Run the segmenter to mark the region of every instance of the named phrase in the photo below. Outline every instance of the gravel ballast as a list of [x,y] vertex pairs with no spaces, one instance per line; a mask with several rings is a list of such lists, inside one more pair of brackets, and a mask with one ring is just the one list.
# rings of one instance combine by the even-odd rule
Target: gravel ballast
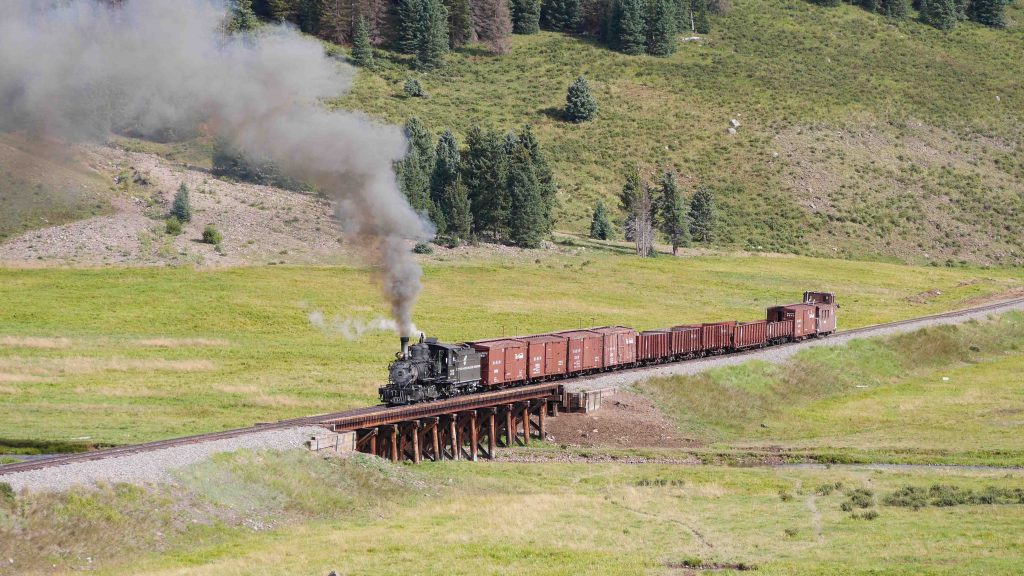
[[278,450],[300,448],[311,436],[324,434],[327,430],[314,426],[300,426],[291,428],[257,431],[233,437],[158,449],[134,454],[73,463],[42,469],[0,475],[0,482],[9,483],[14,490],[51,491],[66,490],[76,485],[91,485],[99,482],[140,484],[172,482],[170,471],[204,460],[215,454],[245,449],[265,449]]

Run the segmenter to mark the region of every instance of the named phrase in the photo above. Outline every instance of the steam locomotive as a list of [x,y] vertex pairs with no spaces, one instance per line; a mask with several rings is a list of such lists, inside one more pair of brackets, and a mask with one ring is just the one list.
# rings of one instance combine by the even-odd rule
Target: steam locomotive
[[659,330],[639,331],[625,326],[609,326],[536,335],[450,344],[421,336],[419,342],[411,345],[408,337],[401,337],[401,348],[389,368],[389,383],[379,389],[381,401],[388,405],[404,405],[538,382],[646,365],[671,362],[768,346],[828,335],[836,331],[838,306],[831,292],[805,292],[802,302],[768,308],[765,319],[751,322],[732,321],[681,325]]

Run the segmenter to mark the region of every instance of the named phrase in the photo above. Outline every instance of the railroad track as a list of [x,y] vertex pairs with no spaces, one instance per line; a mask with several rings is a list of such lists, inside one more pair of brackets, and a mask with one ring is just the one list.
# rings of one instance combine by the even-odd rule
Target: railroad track
[[[289,419],[247,427],[85,452],[59,455],[0,466],[0,476],[68,464],[113,458],[197,443],[227,439],[258,432],[305,426],[329,425],[337,429],[359,427],[387,422],[407,417],[406,412],[416,412],[428,408],[432,411],[459,411],[466,402],[477,403],[484,395],[473,395],[481,398],[461,397],[410,406],[391,407],[379,405],[332,413]],[[835,335],[847,337],[923,322],[954,318],[1004,309],[1024,303],[1023,297],[977,307],[839,331]],[[752,349],[728,355],[734,357],[756,354],[764,349]],[[559,384],[577,380],[581,381],[603,376],[597,375],[559,381]],[[647,366],[625,370],[622,372],[639,371],[653,367]],[[799,346],[807,342],[795,342],[780,346]],[[521,387],[513,390],[524,390],[531,387]]]

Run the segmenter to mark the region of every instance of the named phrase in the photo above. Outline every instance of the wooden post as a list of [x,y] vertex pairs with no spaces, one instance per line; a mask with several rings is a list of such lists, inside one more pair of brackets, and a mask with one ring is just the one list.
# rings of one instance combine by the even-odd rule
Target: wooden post
[[477,461],[478,457],[478,450],[479,440],[478,436],[477,415],[476,410],[470,412],[470,438],[471,442],[470,457],[473,462]]
[[542,441],[546,439],[545,428],[545,418],[547,410],[548,405],[548,401],[545,399],[541,401],[541,408],[539,414],[539,418],[538,422],[539,426],[539,436]]
[[489,444],[488,459],[494,459],[496,446],[496,410],[492,408],[490,411],[488,419],[488,440]]
[[457,431],[457,425],[456,423],[457,415],[454,414],[450,416],[450,440],[452,452],[452,457],[455,461],[460,459],[460,449]]
[[440,450],[438,426],[439,422],[439,418],[434,418],[431,429],[431,433],[433,454],[433,461],[441,461],[441,454]]
[[415,420],[410,423],[411,427],[411,441],[413,445],[413,463],[421,463],[421,450],[419,434],[419,420]]
[[514,423],[513,405],[508,405],[506,408],[506,447],[511,447],[513,446],[516,434]]
[[559,402],[555,401],[557,402],[551,402],[550,404],[551,412],[551,416],[553,417],[557,417],[559,412]]
[[371,436],[369,442],[369,453],[372,455],[377,456],[377,437],[379,428],[375,428],[370,431]]
[[390,452],[391,459],[394,463],[398,461],[398,425],[391,425]]
[[530,428],[529,411],[529,403],[526,403],[522,409],[523,429],[524,434],[523,439],[523,445],[528,447],[530,434],[529,426]]

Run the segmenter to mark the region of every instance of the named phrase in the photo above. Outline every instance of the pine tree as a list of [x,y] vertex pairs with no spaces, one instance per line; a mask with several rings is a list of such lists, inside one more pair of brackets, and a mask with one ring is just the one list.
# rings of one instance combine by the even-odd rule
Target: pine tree
[[676,32],[674,15],[671,8],[670,0],[651,0],[649,7],[649,12],[647,20],[647,53],[658,56],[666,56],[672,54],[676,47]]
[[958,20],[958,11],[955,0],[928,0],[923,2],[922,19],[927,23],[941,30],[950,30],[954,28]]
[[454,49],[462,46],[470,42],[473,36],[473,23],[469,0],[449,0],[447,6],[449,14],[449,39],[450,47]]
[[508,181],[509,196],[511,204],[509,227],[509,238],[515,245],[526,248],[538,248],[547,231],[547,221],[543,212],[543,204],[537,179],[528,150],[520,145],[513,144],[513,150],[509,156]]
[[637,55],[644,53],[646,45],[646,26],[644,8],[641,0],[617,0],[612,15],[611,34],[614,47],[625,54]]
[[675,180],[674,174],[667,171],[662,176],[657,207],[658,215],[657,222],[658,226],[672,247],[673,255],[677,255],[678,247],[690,245],[690,236],[687,218],[687,208]]
[[418,148],[410,147],[409,151],[404,159],[396,163],[396,172],[400,188],[414,210],[422,214],[430,215],[429,179],[420,168],[421,160]]
[[190,202],[188,186],[182,182],[173,200],[172,207],[170,212],[171,216],[177,218],[178,221],[183,223],[192,221],[192,208]]
[[541,21],[544,27],[548,29],[557,31],[574,32],[579,28],[581,17],[581,4],[580,0],[545,0],[542,4],[541,17]]
[[714,233],[715,207],[713,195],[709,189],[703,186],[699,186],[692,200],[689,213],[690,231],[693,240],[706,243],[714,242]]
[[436,198],[440,196],[444,190],[458,178],[460,169],[460,154],[458,142],[450,129],[446,129],[439,138],[435,151],[435,160],[431,178],[431,185],[432,195]]
[[405,133],[410,143],[410,148],[416,149],[419,163],[418,168],[429,182],[434,169],[435,159],[435,148],[432,134],[430,132],[417,117],[410,117],[407,121],[405,127]]
[[569,87],[567,93],[565,115],[569,121],[578,123],[590,120],[596,116],[598,111],[598,105],[591,93],[589,85],[587,81],[583,76],[579,76]]
[[268,9],[268,17],[272,20],[279,22],[291,21],[295,14],[295,8],[292,4],[291,0],[264,0]]
[[608,240],[612,234],[612,230],[603,201],[599,200],[595,208],[592,218],[589,237],[593,239],[604,240]]
[[539,31],[539,23],[541,11],[541,0],[510,0],[511,15],[513,27],[513,33],[526,35],[535,33]]
[[405,134],[409,141],[409,152],[403,160],[399,162],[398,173],[400,185],[410,204],[416,211],[427,214],[431,214],[430,185],[430,180],[434,165],[434,155],[433,138],[430,133],[416,117],[411,117],[405,124]]
[[230,15],[225,28],[230,33],[252,31],[259,27],[259,21],[252,7],[252,0],[235,0],[230,12]]
[[1005,9],[1008,0],[973,0],[968,13],[971,19],[986,26],[997,27],[1006,27]]
[[473,230],[477,233],[490,232],[496,240],[507,230],[510,202],[507,185],[507,164],[502,137],[495,131],[472,127],[467,134],[467,147],[460,159],[462,179],[467,189],[473,216]]
[[440,199],[439,210],[443,217],[445,224],[445,235],[457,241],[469,238],[473,220],[470,201],[467,188],[459,176],[446,186]]
[[620,207],[626,216],[622,228],[627,241],[635,241],[634,226],[634,218],[635,208],[642,183],[638,169],[634,166],[627,171],[625,182],[619,196],[620,203]]
[[507,0],[474,0],[471,4],[473,24],[477,38],[491,49],[495,54],[505,54],[510,48],[510,38],[512,31],[511,17]]
[[426,0],[399,0],[397,8],[397,32],[396,42],[401,53],[412,55],[417,55],[420,49],[423,23],[426,18]]
[[419,47],[417,51],[417,63],[419,67],[427,69],[437,68],[443,65],[449,49],[448,26],[448,13],[441,0],[424,0],[425,16],[422,26]]
[[431,215],[440,236],[446,234],[449,225],[447,212],[444,206],[445,195],[449,193],[449,189],[459,177],[459,153],[458,144],[452,132],[446,129],[438,141],[434,156],[435,160],[430,182],[430,199],[435,211]]
[[896,19],[904,19],[909,15],[910,9],[910,4],[909,0],[878,0],[879,4],[877,10],[884,15]]
[[527,151],[533,165],[533,169],[538,181],[543,216],[545,221],[545,235],[550,233],[554,228],[554,214],[557,202],[557,185],[554,179],[554,174],[529,124],[523,126],[519,139],[520,143]]
[[707,0],[691,0],[692,26],[694,32],[707,35],[710,31],[710,23],[708,15],[708,9]]
[[355,28],[352,52],[352,61],[357,65],[364,68],[373,68],[373,51],[365,24],[364,20],[361,15],[357,20]]
[[308,34],[319,34],[320,22],[323,8],[318,0],[300,0],[297,19],[301,31]]

